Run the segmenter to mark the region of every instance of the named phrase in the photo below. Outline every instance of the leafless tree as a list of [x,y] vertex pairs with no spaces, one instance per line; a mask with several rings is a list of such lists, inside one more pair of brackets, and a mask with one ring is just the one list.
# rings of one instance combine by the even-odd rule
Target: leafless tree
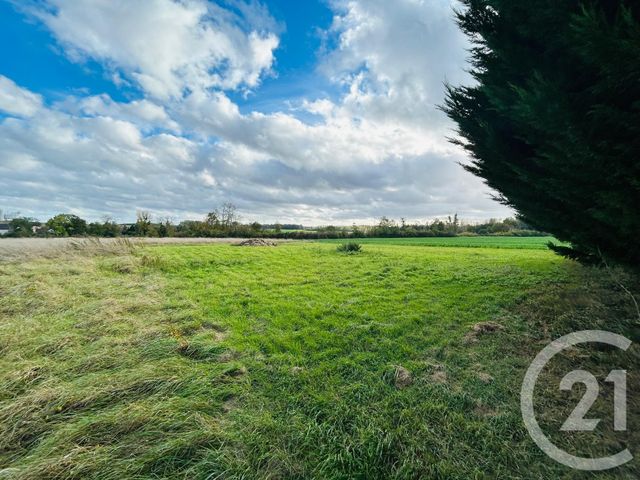
[[237,207],[233,203],[229,202],[225,202],[221,207],[220,218],[221,222],[225,228],[229,228],[240,221],[240,218],[237,212]]

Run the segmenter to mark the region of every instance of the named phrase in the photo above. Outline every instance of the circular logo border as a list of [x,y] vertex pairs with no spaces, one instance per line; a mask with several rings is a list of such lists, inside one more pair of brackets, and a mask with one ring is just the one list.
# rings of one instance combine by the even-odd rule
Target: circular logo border
[[540,351],[528,368],[523,381],[521,391],[521,411],[524,423],[530,435],[539,448],[551,458],[560,463],[571,468],[587,471],[599,471],[611,469],[622,465],[633,459],[631,452],[626,449],[608,457],[588,458],[575,456],[559,448],[549,440],[540,427],[535,417],[533,401],[534,391],[537,380],[544,367],[555,355],[572,346],[583,343],[603,343],[618,347],[625,352],[633,342],[623,336],[610,332],[598,330],[584,330],[566,335],[555,340]]

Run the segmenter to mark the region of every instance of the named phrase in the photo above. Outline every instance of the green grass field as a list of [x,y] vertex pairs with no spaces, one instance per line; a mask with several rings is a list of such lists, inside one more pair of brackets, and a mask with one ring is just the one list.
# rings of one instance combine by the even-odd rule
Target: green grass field
[[[523,237],[489,236],[461,236],[457,237],[426,237],[394,238],[372,238],[354,239],[359,243],[363,244],[384,245],[393,245],[446,247],[491,248],[507,248],[548,250],[547,244],[551,242],[559,244],[564,244],[551,237],[547,236],[543,237]],[[332,239],[330,240],[322,240],[322,242],[333,243],[341,243],[346,240],[340,240]]]
[[[221,245],[148,247],[104,253],[83,252],[0,264],[0,478],[22,479],[71,478],[127,479],[168,478],[227,479],[521,479],[586,478],[549,460],[530,440],[520,418],[518,392],[530,359],[551,339],[579,328],[603,328],[633,334],[634,309],[609,277],[565,260],[539,247],[541,239],[494,238],[503,248],[463,248],[457,238],[402,245],[391,241],[365,241],[361,254],[341,255],[331,242],[294,242],[272,247],[250,248]],[[623,441],[638,445],[638,415],[628,414],[633,433],[623,439],[606,430],[559,441],[584,454],[600,450],[594,439],[607,439],[603,448],[615,451]],[[636,478],[638,460],[596,478]],[[586,369],[605,364],[612,352],[604,351],[578,358]],[[543,415],[545,426],[566,417],[565,401]],[[494,333],[474,334],[473,325],[491,321],[503,327]],[[637,348],[630,357],[637,362]]]

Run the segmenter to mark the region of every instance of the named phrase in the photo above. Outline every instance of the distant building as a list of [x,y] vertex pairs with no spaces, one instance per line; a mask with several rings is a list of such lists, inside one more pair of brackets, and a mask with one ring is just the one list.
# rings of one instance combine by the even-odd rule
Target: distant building
[[5,222],[0,222],[0,236],[2,236],[8,234],[10,231],[10,227],[9,223]]

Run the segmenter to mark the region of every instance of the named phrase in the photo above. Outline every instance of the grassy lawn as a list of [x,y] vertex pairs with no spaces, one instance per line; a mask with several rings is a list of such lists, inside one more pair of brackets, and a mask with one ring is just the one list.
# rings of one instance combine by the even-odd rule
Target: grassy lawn
[[[547,240],[501,239],[503,248],[464,248],[460,243],[480,239],[407,239],[364,242],[363,252],[355,255],[339,254],[331,242],[286,243],[277,247],[243,248],[229,245],[157,246],[95,254],[88,252],[0,264],[0,478],[30,479],[53,478],[352,479],[591,478],[554,463],[538,450],[525,431],[519,411],[519,387],[530,360],[550,340],[579,328],[603,328],[638,337],[631,305],[609,277],[566,261],[539,247]],[[606,430],[593,435],[558,439],[580,454],[598,450],[593,438],[607,439],[604,448],[616,452],[622,441],[637,445],[638,435],[621,440]],[[606,363],[613,352],[575,353],[585,369]],[[638,460],[598,478],[636,478]],[[503,328],[493,333],[474,334],[473,325],[491,320]],[[542,425],[553,425],[563,403],[543,418]],[[629,411],[630,426],[638,427],[638,410]],[[635,347],[629,355],[637,362]]]

